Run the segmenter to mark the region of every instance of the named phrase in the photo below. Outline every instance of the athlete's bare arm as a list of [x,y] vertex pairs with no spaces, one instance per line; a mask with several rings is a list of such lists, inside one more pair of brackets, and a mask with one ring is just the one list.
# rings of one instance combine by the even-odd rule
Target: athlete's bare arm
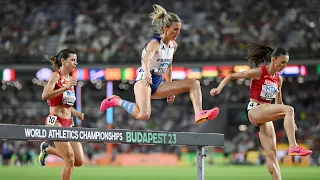
[[249,69],[251,70],[235,73],[233,73],[227,76],[222,80],[217,88],[213,88],[210,92],[211,95],[214,96],[220,93],[224,86],[228,84],[228,82],[229,82],[234,79],[249,78],[256,79],[260,79],[260,78],[262,74],[262,69],[260,68],[256,68],[254,69]]
[[56,72],[54,72],[49,79],[48,83],[47,84],[44,88],[42,95],[42,100],[47,100],[55,97],[59,95],[68,89],[66,87],[64,88],[60,88],[56,90],[54,90],[54,88],[58,81],[60,77],[60,75]]
[[275,100],[275,104],[283,104],[282,97],[282,88],[283,80],[281,76],[279,74],[279,93],[277,93]]
[[[168,82],[172,81],[172,71],[173,57],[172,58],[171,62],[166,71],[166,82]],[[174,41],[173,40],[174,48],[175,48],[174,53],[174,55],[176,51],[178,46],[177,47],[177,43]]]
[[153,38],[148,44],[146,48],[146,52],[142,60],[141,60],[143,71],[144,69],[146,80],[146,85],[149,86],[149,84],[152,84],[152,80],[150,70],[150,59],[156,54],[158,49],[159,49],[160,45],[158,41],[154,39]]
[[83,113],[76,111],[76,109],[72,107],[70,107],[71,109],[72,114],[76,116],[79,120],[83,120],[84,118],[84,113]]
[[[166,82],[168,82],[172,81],[172,71],[173,57],[172,58],[170,65],[169,65],[167,70],[166,71]],[[167,102],[170,103],[174,102],[175,98],[175,95],[172,96],[168,97],[167,98]],[[174,40],[173,43],[175,48],[174,53],[176,52],[178,46],[176,42]]]

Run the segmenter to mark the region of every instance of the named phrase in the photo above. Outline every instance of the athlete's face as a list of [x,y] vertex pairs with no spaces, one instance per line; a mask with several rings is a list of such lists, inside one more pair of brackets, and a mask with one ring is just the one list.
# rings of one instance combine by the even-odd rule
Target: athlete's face
[[75,70],[76,67],[78,63],[77,62],[77,55],[75,54],[69,54],[69,57],[67,59],[63,59],[61,60],[62,62],[62,66],[67,69],[71,72],[74,70]]
[[177,40],[175,39],[179,36],[181,28],[181,22],[173,22],[170,27],[168,27],[164,26],[164,32],[167,37],[169,37],[170,40]]
[[289,56],[287,55],[281,55],[283,56],[273,57],[272,58],[273,66],[277,72],[280,72],[281,71],[286,67],[289,60]]

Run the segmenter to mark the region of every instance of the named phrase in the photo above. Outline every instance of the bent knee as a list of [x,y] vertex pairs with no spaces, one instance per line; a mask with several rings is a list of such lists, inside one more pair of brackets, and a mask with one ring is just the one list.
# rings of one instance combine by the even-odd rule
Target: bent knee
[[272,160],[276,160],[276,156],[277,152],[276,148],[273,148],[269,149],[265,149],[265,150],[267,157],[271,159]]
[[294,114],[294,108],[291,106],[286,105],[286,113],[289,113]]
[[82,157],[80,158],[75,160],[74,165],[74,166],[78,167],[83,165],[84,163],[84,158]]
[[196,86],[200,86],[200,81],[198,80],[193,80],[196,82],[194,82]]
[[65,164],[71,166],[73,166],[75,162],[75,160],[74,153],[72,152],[68,152],[63,159],[64,159]]
[[151,113],[147,112],[143,113],[139,113],[137,117],[134,117],[138,120],[149,120],[151,115]]
[[191,81],[187,83],[189,84],[193,87],[196,88],[200,87],[200,81],[198,80],[192,79],[188,79],[188,81]]

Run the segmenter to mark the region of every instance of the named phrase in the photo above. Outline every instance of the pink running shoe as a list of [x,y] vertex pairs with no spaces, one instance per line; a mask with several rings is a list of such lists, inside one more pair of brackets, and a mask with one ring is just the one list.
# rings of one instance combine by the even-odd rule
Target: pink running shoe
[[217,107],[214,108],[209,110],[203,110],[198,113],[195,117],[195,122],[199,124],[204,122],[208,122],[207,121],[215,119],[217,117],[219,113],[219,108]]
[[291,148],[289,149],[288,154],[291,156],[307,156],[312,154],[312,151],[310,150],[306,150],[300,147],[301,146],[295,146],[297,147]]
[[100,107],[100,111],[102,112],[109,108],[113,107],[117,105],[116,103],[116,99],[121,97],[114,95],[111,96],[103,100]]

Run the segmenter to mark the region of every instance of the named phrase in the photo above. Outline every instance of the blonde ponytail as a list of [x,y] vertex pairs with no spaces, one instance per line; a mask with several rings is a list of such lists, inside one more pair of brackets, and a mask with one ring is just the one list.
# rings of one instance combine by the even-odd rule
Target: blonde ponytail
[[154,31],[159,34],[162,34],[163,32],[163,26],[165,26],[169,27],[172,23],[173,22],[181,22],[181,20],[176,14],[168,12],[161,6],[157,4],[154,4],[153,7],[154,11],[153,12],[149,14],[149,17],[152,21],[152,25],[154,25]]
[[164,19],[167,14],[167,12],[164,8],[157,4],[154,4],[153,6],[154,12],[153,12],[149,14],[149,18],[152,19],[152,23],[153,25],[155,21],[158,20]]

